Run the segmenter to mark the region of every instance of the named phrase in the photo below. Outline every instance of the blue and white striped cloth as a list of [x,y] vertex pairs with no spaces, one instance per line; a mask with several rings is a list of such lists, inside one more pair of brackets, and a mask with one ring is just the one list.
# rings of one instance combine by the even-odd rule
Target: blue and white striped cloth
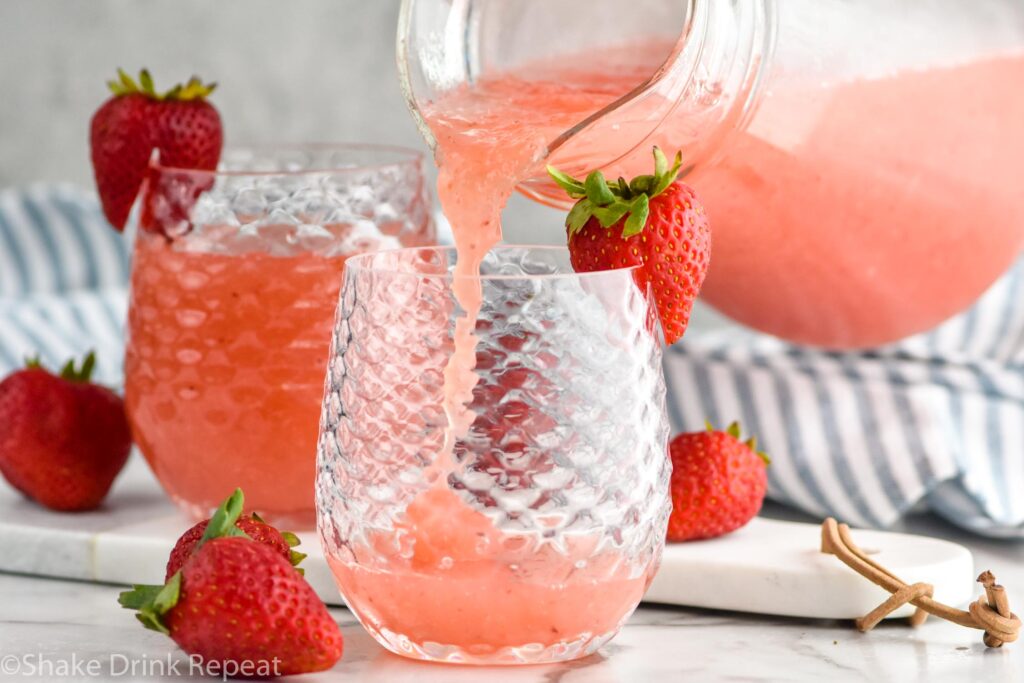
[[1022,260],[967,311],[932,331],[871,352],[835,353],[796,347],[767,336],[736,329],[688,338],[667,352],[665,363],[670,415],[675,429],[697,430],[707,418],[717,425],[739,419],[772,457],[769,478],[769,496],[816,515],[832,515],[856,525],[886,528],[915,506],[924,505],[954,523],[983,535],[1024,538],[1024,264]]
[[122,385],[123,338],[129,263],[128,238],[110,229],[98,206],[95,195],[70,185],[40,185],[21,190],[0,190],[0,376],[23,364],[25,357],[38,353],[48,367],[58,367],[72,357],[80,357],[93,348],[97,354],[96,379],[112,386]]
[[[957,524],[981,534],[1024,538],[1024,261],[997,284],[970,310],[930,333],[869,353],[843,354],[804,349],[733,327],[715,333],[693,334],[667,352],[665,363],[670,415],[676,430],[701,429],[706,418],[719,425],[739,418],[772,456],[770,496],[816,515],[832,515],[856,525],[886,527],[912,508],[925,506]],[[120,386],[129,239],[109,230],[92,194],[70,186],[38,186],[21,192],[0,190],[0,376],[21,364],[22,358],[38,351],[51,367],[95,347],[100,381]]]

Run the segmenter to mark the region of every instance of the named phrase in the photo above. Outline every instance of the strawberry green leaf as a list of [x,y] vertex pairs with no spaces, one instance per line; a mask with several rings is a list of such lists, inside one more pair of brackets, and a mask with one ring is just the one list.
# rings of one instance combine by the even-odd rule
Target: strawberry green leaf
[[766,466],[771,465],[771,459],[765,452],[757,450],[757,440],[755,436],[752,436],[743,443],[762,460]]
[[599,169],[589,174],[586,179],[585,184],[586,196],[595,207],[601,207],[609,205],[615,202],[616,198],[608,186],[605,177]]
[[625,223],[622,234],[623,238],[627,238],[640,233],[646,225],[649,214],[649,200],[646,194],[640,194],[633,200],[630,211],[630,214]]
[[216,83],[204,84],[198,76],[192,76],[181,90],[176,94],[176,98],[184,101],[200,99],[211,94],[216,87]]
[[[677,152],[672,168],[667,170],[665,173],[656,175],[656,183],[652,188],[650,194],[652,198],[658,196],[676,181],[682,165],[682,156],[681,152]],[[656,156],[661,152],[656,148]],[[663,153],[661,158],[665,159]],[[665,162],[667,166],[667,160]]]
[[187,100],[194,96],[198,83],[198,79],[194,76],[185,83],[179,98]]
[[632,193],[637,195],[642,194],[648,194],[653,186],[655,181],[654,175],[642,175],[633,179],[630,184],[630,189]]
[[124,608],[137,610],[136,618],[148,629],[169,635],[169,631],[163,619],[164,615],[176,606],[180,597],[182,575],[180,571],[174,574],[165,585],[134,585],[132,590],[123,592],[119,595],[118,602]]
[[603,227],[610,227],[622,219],[630,210],[632,204],[622,201],[618,201],[606,207],[594,207],[593,214],[599,221]]
[[136,612],[136,618],[146,629],[162,633],[169,636],[169,630],[162,619],[149,610],[141,611]]
[[118,79],[106,82],[108,86],[114,95],[119,96],[133,94],[142,94],[152,99],[159,100],[180,100],[185,101],[202,99],[210,95],[216,88],[216,83],[205,84],[198,76],[192,76],[185,85],[178,84],[161,94],[156,90],[151,73],[146,68],[140,71],[138,84],[122,69],[118,69]]
[[142,69],[140,72],[139,81],[143,92],[148,95],[155,96],[156,94],[151,74],[147,69]]
[[572,177],[560,171],[553,166],[549,165],[546,168],[549,175],[557,185],[567,192],[569,196],[575,199],[579,199],[586,195],[586,190],[584,184]]
[[75,360],[70,358],[60,371],[59,376],[63,379],[73,382],[88,382],[90,379],[95,366],[95,351],[90,351],[84,358],[80,369],[76,369]]
[[248,537],[243,531],[234,525],[241,515],[244,505],[244,493],[239,487],[218,508],[211,518],[202,537],[196,546],[196,550],[210,539],[224,537]]
[[682,166],[682,153],[677,153],[671,168],[668,159],[659,147],[654,147],[655,169],[654,175],[641,175],[628,182],[621,176],[609,184],[601,171],[595,170],[588,175],[584,183],[550,166],[548,172],[556,183],[572,197],[579,200],[573,207],[566,220],[570,236],[579,232],[591,217],[596,217],[602,226],[608,228],[625,219],[622,237],[628,238],[640,233],[647,224],[651,210],[650,201],[670,187],[676,180]]
[[160,585],[133,585],[131,590],[119,593],[118,602],[123,608],[130,609],[140,609],[143,605],[152,604],[158,594],[163,590],[164,586]]
[[298,566],[307,556],[307,554],[296,551],[293,548],[301,544],[299,539],[293,532],[281,532],[282,536],[290,548],[293,549],[289,551],[289,558],[293,566]]
[[579,200],[574,206],[567,217],[566,225],[569,229],[570,234],[575,234],[582,230],[582,229],[593,214],[593,205],[589,199],[584,198]]
[[134,81],[123,69],[119,68],[118,71],[118,76],[122,87],[126,93],[138,92],[139,88]]
[[655,146],[653,152],[655,160],[655,177],[660,179],[666,175],[668,170],[668,161],[665,155],[659,147]]
[[90,380],[93,371],[95,367],[96,359],[94,351],[90,351],[86,356],[77,377],[78,381],[87,382]]
[[174,574],[156,595],[153,601],[153,607],[158,614],[164,614],[176,605],[179,599],[182,575],[180,570]]
[[736,420],[729,425],[726,431],[726,433],[735,438],[739,439],[741,435],[741,429],[739,424]]

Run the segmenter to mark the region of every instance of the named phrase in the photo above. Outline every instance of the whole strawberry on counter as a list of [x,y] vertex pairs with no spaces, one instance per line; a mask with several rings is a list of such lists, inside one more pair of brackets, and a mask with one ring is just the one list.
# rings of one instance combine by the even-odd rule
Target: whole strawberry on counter
[[291,534],[283,534],[253,516],[242,516],[243,494],[237,489],[202,526],[202,533],[196,540],[196,526],[185,533],[178,541],[168,562],[169,577],[164,585],[139,585],[119,596],[121,606],[138,611],[136,617],[147,628],[169,635],[187,654],[200,656],[205,663],[217,662],[220,670],[244,672],[244,668],[273,663],[273,675],[289,675],[320,671],[332,667],[343,655],[343,638],[336,622],[294,564],[302,559],[289,549],[298,541]]
[[108,83],[113,95],[94,113],[90,128],[91,157],[98,191],[104,213],[113,227],[122,231],[141,187],[154,150],[158,150],[161,166],[212,171],[217,167],[223,143],[222,125],[218,111],[205,99],[215,90],[216,84],[204,84],[197,76],[162,93],[156,92],[149,71],[141,70],[138,83],[120,69],[117,80]]
[[568,249],[575,272],[586,272],[638,266],[635,278],[642,290],[651,287],[667,344],[672,344],[683,336],[689,321],[690,312],[704,280],[710,262],[711,234],[707,213],[692,188],[677,179],[682,162],[682,155],[678,153],[672,166],[659,148],[654,147],[655,171],[653,175],[640,176],[629,182],[622,178],[610,184],[599,170],[591,173],[582,182],[548,166],[548,172],[555,182],[577,201],[567,217]]
[[243,516],[244,494],[241,489],[236,489],[212,518],[199,522],[185,532],[177,541],[170,554],[166,568],[165,581],[169,579],[180,570],[202,542],[208,538],[234,535],[247,537],[267,546],[286,559],[295,567],[307,556],[292,549],[300,543],[298,537],[290,532],[282,532],[265,522],[254,512]]
[[757,450],[755,438],[741,441],[739,424],[734,422],[724,431],[716,430],[709,424],[706,431],[678,434],[668,445],[673,468],[670,489],[673,509],[670,516],[667,535],[668,541],[682,541],[713,538],[733,531],[747,524],[761,509],[767,488],[768,456]]
[[51,509],[59,511],[81,511],[94,509],[100,505],[129,457],[131,446],[131,437],[122,399],[109,389],[89,382],[95,363],[95,354],[89,353],[79,368],[70,360],[57,376],[42,367],[37,359],[28,361],[26,368],[16,371],[0,382],[0,471],[10,484],[29,498]]

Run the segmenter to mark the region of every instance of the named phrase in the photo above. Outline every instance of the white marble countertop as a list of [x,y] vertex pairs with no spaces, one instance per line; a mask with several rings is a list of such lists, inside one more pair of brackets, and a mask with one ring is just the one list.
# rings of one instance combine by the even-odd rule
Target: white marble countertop
[[[707,680],[754,681],[983,681],[1016,683],[1024,680],[1024,641],[993,651],[982,646],[980,633],[934,620],[914,631],[902,623],[886,623],[867,635],[856,632],[851,623],[770,617],[644,605],[636,612],[619,636],[597,655],[571,664],[507,669],[483,669],[415,663],[387,653],[373,642],[345,609],[331,609],[346,638],[344,659],[330,672],[296,679],[314,681],[416,681],[547,683]],[[27,680],[29,667],[49,667],[50,676],[33,676],[31,680],[78,680],[78,676],[61,676],[60,666],[96,660],[102,677],[120,680],[182,679],[184,675],[184,657],[165,636],[143,630],[128,612],[115,605],[119,587],[0,573],[0,680]],[[1024,544],[977,539],[931,518],[914,518],[904,530],[944,537],[970,546],[979,569],[991,568],[1007,586],[1013,607],[1019,612],[1024,604]],[[116,677],[130,661],[137,667],[164,665],[168,657],[182,661],[182,675],[168,677],[124,674]]]

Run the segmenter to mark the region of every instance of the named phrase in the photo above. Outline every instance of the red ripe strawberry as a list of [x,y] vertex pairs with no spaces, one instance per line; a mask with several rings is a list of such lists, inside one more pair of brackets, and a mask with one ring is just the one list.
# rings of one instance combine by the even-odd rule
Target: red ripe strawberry
[[725,431],[714,431],[709,424],[707,431],[680,434],[670,442],[669,449],[673,467],[670,488],[673,508],[669,521],[667,537],[670,542],[711,538],[731,532],[747,524],[761,509],[767,486],[766,464],[770,461],[765,454],[757,452],[755,438],[741,442],[739,423],[734,423]]
[[243,671],[242,666],[258,667],[272,662],[272,675],[291,675],[325,670],[333,666],[342,656],[343,638],[338,626],[322,602],[297,570],[272,548],[244,537],[218,537],[204,542],[182,568],[163,586],[140,586],[121,594],[119,601],[124,607],[138,610],[137,618],[148,628],[166,633],[189,655],[198,655],[206,662],[217,662],[222,671]]
[[0,471],[12,486],[40,504],[57,511],[80,511],[94,509],[100,505],[128,458],[131,446],[131,437],[122,399],[110,390],[89,381],[95,362],[95,354],[89,353],[78,370],[70,360],[57,376],[42,368],[37,360],[30,361],[27,368],[9,375],[0,386]]
[[241,517],[244,500],[241,490],[236,490],[209,519],[193,527],[180,538],[169,558],[167,578],[164,585],[138,585],[118,596],[121,606],[138,611],[137,617],[147,628],[167,634],[188,653],[219,664],[222,671],[239,671],[245,661],[255,665],[276,660],[276,668],[269,672],[274,675],[289,675],[323,670],[332,667],[342,655],[343,641],[340,630],[299,570],[293,566],[305,556],[290,549],[299,542],[292,534],[280,533],[254,515]]
[[216,169],[223,142],[222,126],[218,112],[205,98],[214,90],[215,84],[204,85],[197,77],[162,94],[156,93],[148,70],[141,71],[138,84],[119,69],[119,80],[108,83],[113,94],[92,117],[90,134],[91,156],[98,191],[106,218],[117,230],[123,230],[132,206],[143,182],[154,149],[159,151],[161,165],[170,167],[209,170]]
[[571,262],[576,272],[598,271],[642,265],[635,276],[638,286],[645,291],[651,287],[667,343],[672,344],[683,336],[689,321],[690,312],[704,280],[710,262],[711,232],[706,212],[692,188],[677,180],[683,157],[678,153],[672,168],[661,150],[654,147],[655,174],[638,177],[628,183],[622,178],[609,185],[600,171],[593,171],[584,183],[548,166],[549,175],[577,201],[566,221]]
[[[234,493],[221,505],[211,518],[198,523],[185,532],[177,541],[169,557],[166,569],[165,581],[170,579],[177,571],[181,569],[200,543],[211,538],[232,535],[243,535],[270,548],[296,566],[307,556],[291,549],[300,544],[298,537],[289,532],[282,532],[266,523],[256,513],[240,516],[244,506],[244,495],[241,489],[236,489]],[[235,530],[229,529],[233,525]]]

